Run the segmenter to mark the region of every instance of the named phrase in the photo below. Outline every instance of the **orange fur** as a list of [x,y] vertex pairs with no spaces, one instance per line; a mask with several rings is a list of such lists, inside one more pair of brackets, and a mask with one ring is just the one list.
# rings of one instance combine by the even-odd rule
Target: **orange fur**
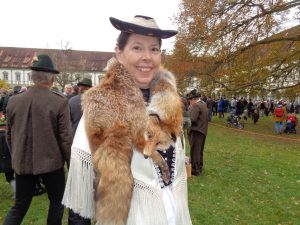
[[169,72],[161,69],[156,78],[152,83],[151,87],[152,98],[149,106],[150,110],[153,109],[159,116],[161,121],[160,123],[161,129],[168,133],[172,134],[177,137],[179,136],[182,129],[183,115],[183,107],[181,99],[177,92],[176,86],[176,82],[174,76]]

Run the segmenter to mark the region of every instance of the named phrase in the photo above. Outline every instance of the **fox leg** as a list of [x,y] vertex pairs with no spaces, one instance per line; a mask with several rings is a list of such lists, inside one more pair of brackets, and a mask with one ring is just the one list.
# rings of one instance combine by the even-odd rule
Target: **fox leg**
[[162,174],[162,178],[166,184],[167,183],[170,181],[170,173],[169,168],[167,163],[160,154],[156,151],[154,151],[151,156],[150,156],[155,163],[160,167]]
[[98,223],[102,225],[124,225],[126,224],[131,201],[133,186],[133,178],[131,173],[130,162],[132,155],[131,143],[130,138],[128,135],[128,130],[126,126],[116,125],[105,132],[103,142],[93,154],[93,162],[96,173],[100,178],[96,191],[96,218]]

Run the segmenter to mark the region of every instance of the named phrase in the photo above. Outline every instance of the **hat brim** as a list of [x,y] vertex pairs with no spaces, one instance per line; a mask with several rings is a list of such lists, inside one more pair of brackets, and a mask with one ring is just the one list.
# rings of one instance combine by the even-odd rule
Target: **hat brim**
[[154,28],[150,28],[119,20],[113,17],[109,17],[110,21],[115,28],[121,31],[129,33],[141,34],[142,35],[156,37],[163,39],[169,38],[177,34],[177,31],[175,30],[163,30]]
[[193,96],[187,97],[187,100],[190,100],[196,98],[200,98],[202,96],[198,95]]
[[81,82],[77,83],[77,86],[81,85],[80,86],[92,87],[92,85],[87,84],[83,83],[79,83]]
[[60,72],[54,69],[42,67],[38,67],[30,66],[32,67],[28,67],[31,69],[37,71],[49,72],[50,73],[59,74]]

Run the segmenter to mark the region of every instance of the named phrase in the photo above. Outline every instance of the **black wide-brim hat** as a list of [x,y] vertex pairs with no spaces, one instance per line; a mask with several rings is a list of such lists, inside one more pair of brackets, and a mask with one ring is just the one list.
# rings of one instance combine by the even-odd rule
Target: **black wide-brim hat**
[[84,86],[92,87],[92,80],[88,78],[82,78],[84,79],[77,83],[78,87],[79,85]]
[[115,28],[121,31],[129,33],[133,33],[148,36],[157,37],[163,39],[169,38],[177,34],[177,30],[163,30],[159,28],[156,22],[153,18],[145,16],[140,15],[136,15],[131,22],[127,22],[114,18],[115,17],[109,17],[110,21]]
[[189,100],[196,98],[202,97],[200,96],[202,95],[198,92],[197,91],[195,88],[194,90],[193,90],[189,93],[187,94],[186,99]]
[[194,98],[199,98],[202,96],[199,94],[194,94],[196,95],[189,96],[188,95],[187,100],[196,99]]
[[34,57],[31,65],[30,68],[31,69],[35,71],[40,71],[52,73],[57,74],[61,73],[59,71],[55,69],[54,65],[50,57],[51,56],[49,56],[45,54],[41,54],[39,55]]

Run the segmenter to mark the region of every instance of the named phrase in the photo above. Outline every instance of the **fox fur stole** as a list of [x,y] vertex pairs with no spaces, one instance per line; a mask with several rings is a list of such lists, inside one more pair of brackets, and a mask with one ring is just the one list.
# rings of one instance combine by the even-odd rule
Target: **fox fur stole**
[[85,118],[85,127],[91,150],[93,161],[93,165],[97,178],[95,184],[96,218],[98,223],[102,225],[125,225],[127,220],[131,199],[134,181],[132,175],[130,166],[133,148],[135,148],[146,156],[150,156],[153,160],[162,170],[164,180],[168,180],[169,170],[165,161],[155,149],[167,149],[175,140],[179,135],[181,131],[182,121],[182,103],[176,89],[176,84],[174,76],[169,72],[164,70],[160,70],[150,86],[151,96],[149,106],[146,108],[141,91],[135,84],[133,79],[124,67],[120,63],[116,63],[110,67],[105,76],[98,85],[88,90],[83,96],[82,103]]

